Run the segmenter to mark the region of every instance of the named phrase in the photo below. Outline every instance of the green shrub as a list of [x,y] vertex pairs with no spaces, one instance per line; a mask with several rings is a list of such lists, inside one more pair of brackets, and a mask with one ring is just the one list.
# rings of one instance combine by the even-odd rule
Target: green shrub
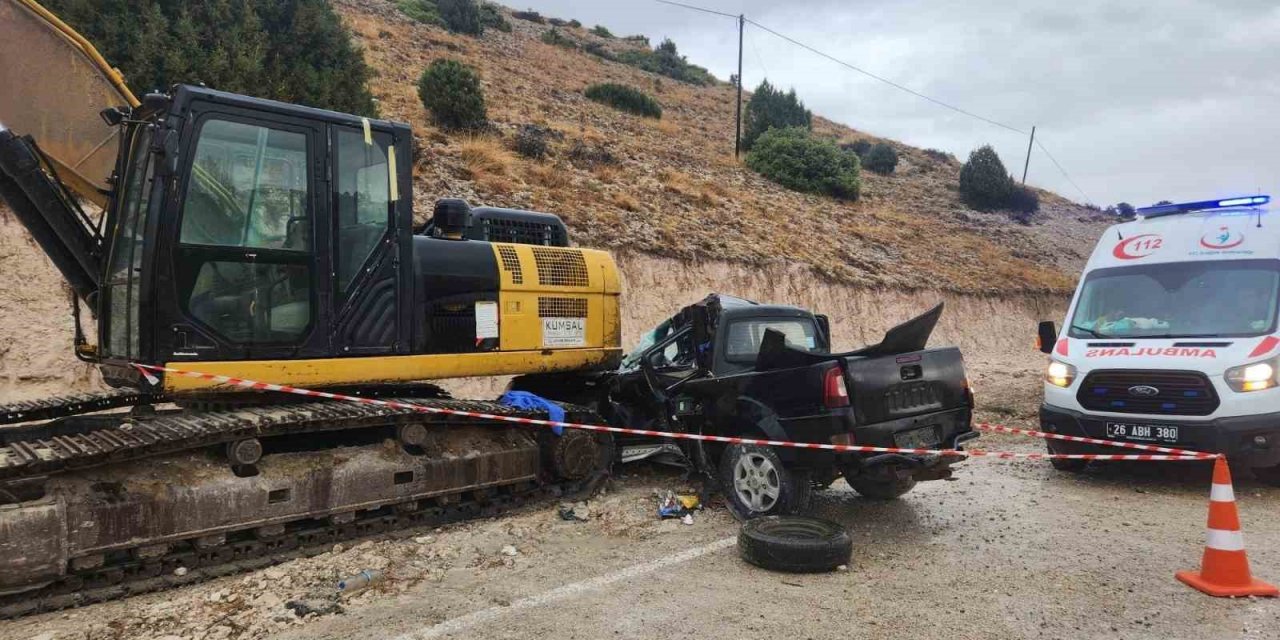
[[830,195],[841,199],[856,200],[860,192],[860,161],[856,154],[839,148],[833,142],[814,138],[804,127],[771,128],[759,136],[746,159],[747,166],[784,187],[804,192]]
[[568,26],[572,28],[582,28],[582,23],[576,19],[572,19],[568,22]]
[[513,11],[511,14],[513,18],[533,22],[539,24],[545,24],[545,19],[537,12],[530,9],[526,11]]
[[[625,50],[617,55],[618,61],[648,71],[694,85],[705,86],[715,83],[715,79],[707,69],[689,63],[685,57],[679,54],[675,43],[667,38],[654,50]],[[625,40],[640,42],[642,38],[647,44],[647,38],[640,36],[631,36]]]
[[839,145],[842,149],[856,153],[861,159],[869,152],[872,147],[872,144],[869,140],[861,139],[850,143],[843,143]]
[[353,44],[351,35],[327,0],[246,0],[239,2],[178,2],[174,0],[44,0],[43,5],[96,45],[101,54],[122,72],[136,94],[178,83],[203,83],[218,89],[363,115],[376,115],[377,109],[367,85],[371,73],[359,48]]
[[601,25],[597,25],[590,31],[595,35],[603,38],[610,39],[615,37],[607,28]]
[[646,117],[661,118],[662,109],[659,103],[652,97],[638,90],[628,86],[614,83],[603,83],[590,85],[583,93],[587,98],[600,103],[608,105],[620,110]]
[[980,210],[990,210],[1006,207],[1010,201],[1014,187],[1014,183],[997,154],[990,146],[984,146],[972,152],[960,172],[959,185],[961,196],[968,205]]
[[455,60],[437,59],[431,63],[421,76],[418,83],[418,95],[438,126],[448,129],[481,129],[488,124],[484,97],[479,77],[471,68]]
[[1116,215],[1126,218],[1134,217],[1136,210],[1134,206],[1126,202],[1120,202],[1115,205],[1114,208]]
[[606,60],[614,61],[618,60],[617,56],[602,44],[598,42],[588,42],[582,45],[582,51]]
[[480,22],[484,28],[490,28],[501,32],[510,33],[513,29],[512,25],[502,14],[498,6],[489,2],[483,2],[479,5],[480,15]]
[[885,143],[878,143],[872,147],[864,154],[860,154],[864,167],[871,171],[884,175],[892,174],[896,168],[899,158],[893,147]]
[[542,34],[540,38],[543,43],[570,49],[578,49],[577,42],[566,36],[556,28],[554,27]]
[[441,27],[448,28],[440,15],[438,7],[435,0],[397,0],[396,5],[402,13],[417,21]]
[[551,130],[537,125],[525,124],[520,127],[515,138],[514,149],[522,156],[533,159],[541,159],[547,155],[549,148],[548,138],[552,136]]
[[481,11],[475,0],[437,0],[437,7],[440,15],[447,28],[452,32],[478,36],[482,34],[483,28],[481,21]]
[[1039,209],[1039,195],[1032,189],[1018,185],[1013,185],[1007,207],[1011,212],[1014,220],[1023,224],[1029,224],[1033,216]]
[[807,130],[811,129],[812,114],[798,99],[794,90],[784,93],[772,86],[766,79],[757,88],[749,101],[745,110],[743,131],[743,148],[750,149],[758,138],[771,128],[800,127]]
[[548,18],[547,21],[550,24],[555,27],[564,27],[569,25],[568,21],[558,18]]
[[943,162],[955,162],[956,160],[955,156],[948,152],[932,148],[927,148],[922,151],[926,156],[936,161]]

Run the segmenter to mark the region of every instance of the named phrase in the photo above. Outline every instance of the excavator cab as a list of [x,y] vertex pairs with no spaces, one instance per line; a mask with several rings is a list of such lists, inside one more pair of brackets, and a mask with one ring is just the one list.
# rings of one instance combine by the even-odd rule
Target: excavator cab
[[[171,359],[258,360],[326,357],[358,348],[361,354],[392,353],[408,343],[399,303],[410,295],[410,275],[401,266],[411,265],[412,203],[398,194],[410,192],[410,134],[408,126],[180,85],[168,96],[153,95],[123,122],[120,160],[105,224],[104,276],[98,301],[102,360],[160,362]],[[341,328],[380,313],[377,344],[346,340]]]
[[[0,194],[97,319],[97,345],[77,337],[77,355],[98,364],[108,384],[174,393],[217,386],[191,377],[140,375],[133,362],[303,386],[354,386],[468,376],[540,374],[607,370],[620,362],[619,278],[612,258],[605,252],[569,247],[566,226],[553,214],[493,208],[471,208],[460,201],[440,201],[430,223],[415,234],[412,205],[412,135],[408,125],[185,85],[137,99],[91,45],[32,0],[0,0],[0,131]],[[68,73],[48,74],[51,65]]]

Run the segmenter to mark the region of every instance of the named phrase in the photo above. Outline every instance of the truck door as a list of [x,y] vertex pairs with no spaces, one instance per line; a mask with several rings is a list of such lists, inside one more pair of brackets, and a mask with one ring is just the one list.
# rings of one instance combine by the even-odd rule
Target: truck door
[[326,279],[317,267],[317,218],[322,187],[320,152],[325,146],[320,125],[306,120],[223,105],[205,105],[197,102],[191,107],[192,128],[186,144],[185,188],[180,192],[177,238],[172,255],[172,276],[178,320],[172,324],[173,356],[206,359],[272,359],[325,354],[329,351],[316,286]]

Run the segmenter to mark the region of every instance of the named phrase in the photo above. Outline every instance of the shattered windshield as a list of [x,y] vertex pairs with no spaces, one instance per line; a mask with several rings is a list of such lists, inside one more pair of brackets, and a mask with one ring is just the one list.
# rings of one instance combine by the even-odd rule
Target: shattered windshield
[[620,370],[630,370],[638,367],[640,359],[644,352],[657,343],[670,335],[672,327],[672,321],[669,319],[643,335],[637,345],[623,360],[620,366]]
[[1075,338],[1167,338],[1256,336],[1272,332],[1276,325],[1277,295],[1280,290],[1280,262],[1272,260],[1232,260],[1228,261],[1169,263],[1104,269],[1089,274],[1083,286],[1069,332]]

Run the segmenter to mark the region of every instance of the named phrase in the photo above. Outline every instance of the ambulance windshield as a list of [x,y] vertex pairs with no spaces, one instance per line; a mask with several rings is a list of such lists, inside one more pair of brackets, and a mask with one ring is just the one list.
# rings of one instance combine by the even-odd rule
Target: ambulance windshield
[[1156,264],[1095,270],[1087,275],[1068,333],[1072,338],[1207,338],[1255,336],[1273,332],[1276,324],[1278,291],[1280,287],[1280,262],[1273,260],[1232,260]]

